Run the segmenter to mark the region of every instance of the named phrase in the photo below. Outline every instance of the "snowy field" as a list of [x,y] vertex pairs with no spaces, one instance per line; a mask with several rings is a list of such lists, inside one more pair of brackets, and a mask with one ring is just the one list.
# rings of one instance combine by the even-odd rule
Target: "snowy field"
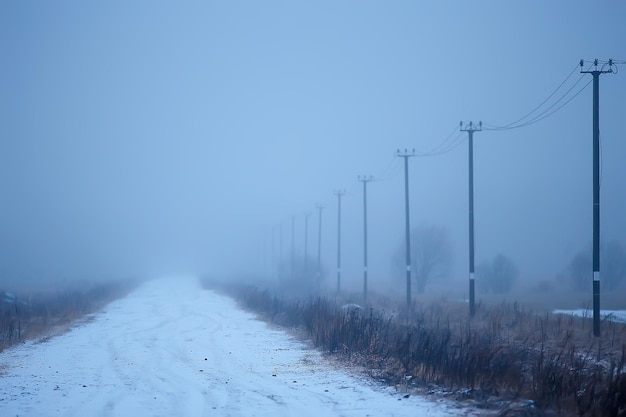
[[[626,310],[600,310],[602,320],[610,320],[610,321],[626,323]],[[572,315],[589,318],[593,318],[593,311],[588,309],[576,309],[572,310],[554,310],[553,313],[557,314],[561,314]]]
[[0,416],[316,416],[458,416],[478,415],[476,411],[463,410],[450,402],[414,396],[406,398],[392,388],[380,386],[365,378],[333,367],[317,352],[279,330],[272,329],[249,313],[238,309],[231,299],[201,289],[196,279],[156,280],[147,283],[125,298],[114,302],[92,319],[64,334],[41,343],[28,343],[0,353]]

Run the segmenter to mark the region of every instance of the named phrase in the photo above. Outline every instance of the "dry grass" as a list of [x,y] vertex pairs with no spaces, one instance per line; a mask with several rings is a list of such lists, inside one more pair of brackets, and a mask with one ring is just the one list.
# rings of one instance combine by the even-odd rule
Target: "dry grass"
[[0,351],[22,341],[40,338],[47,338],[67,330],[72,323],[88,314],[96,311],[111,301],[124,295],[132,289],[136,283],[131,281],[125,282],[120,281],[94,285],[87,290],[80,290],[49,292],[38,292],[31,294],[18,294],[13,303],[0,303]]
[[[414,307],[410,314],[396,307],[397,314],[391,316],[388,302],[383,310],[375,302],[361,310],[346,311],[340,308],[341,302],[318,298],[303,300],[286,300],[248,286],[229,289],[245,306],[282,325],[302,328],[318,347],[369,370],[370,374],[390,384],[413,386],[436,384],[487,404],[497,398],[499,403],[530,399],[537,413],[549,413],[554,415],[617,416],[626,414],[626,325],[604,320],[601,339],[591,336],[590,319],[527,310],[516,303],[504,303],[491,306],[479,305],[476,317],[470,320],[467,315],[467,305],[440,301]],[[503,414],[515,415],[505,408]]]

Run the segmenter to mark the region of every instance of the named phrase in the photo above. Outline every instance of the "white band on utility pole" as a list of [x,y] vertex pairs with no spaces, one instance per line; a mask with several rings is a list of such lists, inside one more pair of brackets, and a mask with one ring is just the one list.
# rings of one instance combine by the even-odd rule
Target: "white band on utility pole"
[[367,272],[368,268],[365,266],[363,269],[364,272]]
[[406,266],[406,271],[409,272],[411,271],[411,266],[409,265]]
[[470,280],[474,280],[475,279],[475,275],[473,272],[469,274],[469,278]]
[[593,281],[600,281],[600,272],[598,271],[594,271],[593,274]]

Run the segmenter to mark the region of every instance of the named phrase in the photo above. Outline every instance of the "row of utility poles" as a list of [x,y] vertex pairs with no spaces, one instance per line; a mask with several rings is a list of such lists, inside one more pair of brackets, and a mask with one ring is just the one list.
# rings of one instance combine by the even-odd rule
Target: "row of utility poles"
[[[465,127],[461,121],[459,127],[460,131],[468,133],[469,198],[469,295],[470,315],[472,318],[475,314],[475,282],[474,259],[474,211],[473,194],[474,190],[473,183],[473,133],[482,130],[482,121],[477,127],[470,121]],[[415,149],[410,151],[406,149],[403,151],[397,150],[397,156],[404,159],[405,195],[405,225],[406,277],[406,298],[407,308],[411,308],[411,302],[412,298],[411,291],[411,252],[410,229],[409,185],[409,168],[408,159],[415,156]]]
[[[596,337],[600,336],[600,254],[599,250],[600,234],[600,166],[599,155],[600,151],[599,142],[599,79],[600,75],[613,72],[613,60],[608,60],[608,70],[604,66],[598,67],[598,59],[593,62],[594,70],[583,70],[584,61],[580,60],[581,72],[593,75],[593,257],[593,332]],[[474,133],[482,131],[482,121],[476,125],[471,121],[466,124],[460,121],[459,130],[468,134],[468,197],[469,261],[469,315],[474,318],[476,312],[475,305],[474,214],[474,186],[473,139]],[[409,179],[409,158],[416,156],[415,150],[398,150],[396,156],[404,159],[405,205],[406,294],[407,309],[411,309],[411,251],[410,228]],[[359,176],[358,179],[363,185],[363,298],[367,299],[368,285],[367,185],[375,178],[370,176]],[[338,199],[337,261],[337,292],[341,292],[341,200],[345,193],[342,189],[334,192]],[[321,276],[321,257],[322,211],[324,206],[318,204],[319,218],[317,270],[317,282],[318,286]],[[305,217],[305,266],[308,261],[307,243],[308,213]],[[292,274],[294,266],[294,220],[292,216]],[[281,238],[281,257],[282,255],[282,236]]]
[[[599,101],[599,78],[601,74],[613,73],[613,60],[609,58],[607,70],[604,65],[598,68],[599,63],[597,59],[593,60],[593,70],[583,70],[584,60],[580,59],[581,74],[591,74],[593,78],[593,112],[592,116],[593,124],[592,146],[593,150],[593,221],[592,274],[593,322],[593,332],[595,337],[599,337],[601,333],[600,328],[600,197],[600,182]],[[473,194],[474,190],[473,181],[473,133],[482,130],[482,121],[477,127],[471,122],[464,127],[461,121],[460,130],[468,133],[469,196],[469,292],[470,316],[475,316],[475,291],[474,284],[475,280],[474,265],[474,211]]]
[[[342,197],[346,194],[346,190],[335,190],[334,193],[338,199],[337,258],[337,293],[341,292],[341,202]],[[373,176],[365,177],[359,177],[359,181],[363,182],[364,188],[364,234],[365,238],[364,247],[364,296],[366,299],[367,293],[367,213],[366,186],[368,182],[373,180]],[[317,259],[316,280],[318,286],[321,279],[321,252],[322,230],[322,210],[326,207],[321,204],[317,204],[318,214],[318,238]],[[295,216],[291,217],[291,260],[290,275],[295,275]],[[304,265],[305,275],[308,270],[308,219],[311,213],[305,213],[304,244]],[[280,258],[282,259],[282,224],[279,231]],[[275,252],[274,243],[272,239],[272,251]]]

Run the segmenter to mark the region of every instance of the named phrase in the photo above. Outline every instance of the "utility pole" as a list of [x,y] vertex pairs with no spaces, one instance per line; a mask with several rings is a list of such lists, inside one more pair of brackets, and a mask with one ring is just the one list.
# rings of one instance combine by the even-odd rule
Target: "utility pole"
[[343,195],[345,195],[345,190],[335,190],[334,193],[338,199],[338,227],[337,250],[337,294],[341,293],[340,292],[341,286],[341,200]]
[[291,220],[291,279],[293,280],[295,277],[295,217],[293,214]]
[[470,317],[474,317],[475,313],[475,272],[474,249],[474,195],[473,172],[473,133],[482,130],[482,122],[476,127],[471,120],[465,128],[463,126],[463,122],[460,122],[460,131],[468,133],[468,149],[469,183],[469,293]]
[[305,279],[309,279],[308,272],[308,218],[310,217],[310,213],[306,212],[304,217],[305,221],[304,234],[304,275]]
[[322,210],[324,209],[324,205],[318,204],[315,206],[318,208],[319,218],[318,241],[318,246],[317,269],[316,275],[318,294],[321,286],[321,248],[322,226]]
[[282,261],[283,253],[283,229],[282,222],[279,226],[279,261],[283,262]]
[[363,297],[365,302],[367,299],[368,273],[368,250],[367,217],[367,183],[373,180],[373,176],[368,176],[358,177],[358,181],[363,182],[363,220],[364,230],[363,234],[364,238],[364,242],[363,285]]
[[275,240],[275,232],[276,228],[274,225],[272,228],[272,245],[271,266],[272,276],[275,280],[276,278],[276,250],[275,245],[276,247]]
[[277,268],[278,268],[278,275],[279,281],[282,286],[285,276],[284,278],[283,263],[283,228],[282,221],[279,225],[279,256]]
[[609,70],[603,70],[604,66],[598,69],[598,60],[594,59],[594,69],[590,71],[583,71],[584,60],[580,59],[581,73],[587,73],[592,74],[593,78],[593,250],[593,332],[595,337],[600,337],[600,161],[599,156],[600,152],[599,129],[599,78],[601,74],[609,73],[613,73],[613,59],[608,60]]
[[404,158],[405,176],[405,220],[406,250],[406,296],[407,308],[409,313],[411,308],[411,262],[410,239],[410,223],[409,200],[409,187],[408,164],[408,158],[416,155],[414,149],[410,152],[405,149],[404,152],[397,150],[397,156]]

